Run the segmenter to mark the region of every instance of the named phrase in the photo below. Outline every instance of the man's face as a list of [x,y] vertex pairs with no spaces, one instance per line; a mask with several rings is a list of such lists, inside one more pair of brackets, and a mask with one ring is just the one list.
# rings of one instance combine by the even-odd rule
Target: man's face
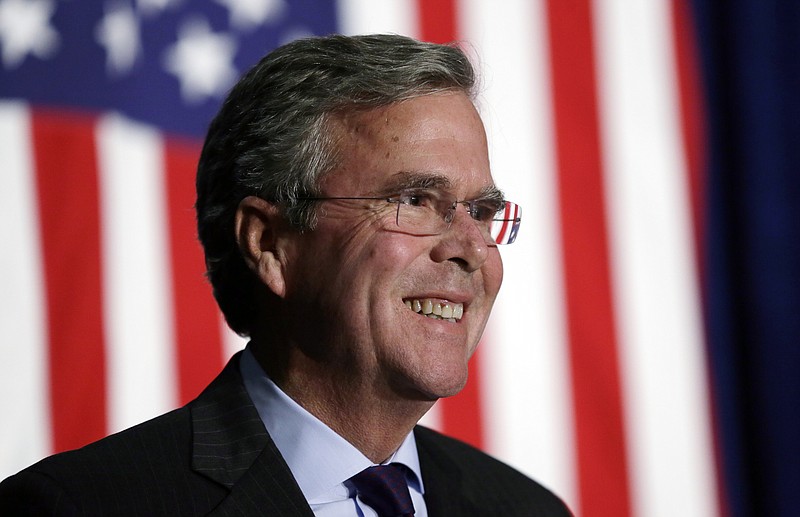
[[[457,393],[467,380],[467,363],[479,341],[502,280],[502,262],[496,246],[489,246],[462,204],[458,206],[452,225],[440,235],[413,235],[396,225],[397,205],[381,201],[319,201],[317,228],[296,236],[287,256],[286,302],[297,317],[293,330],[300,344],[338,384],[365,386],[415,399],[428,400]],[[353,197],[388,196],[402,188],[430,181],[462,200],[473,199],[492,186],[484,127],[469,98],[457,92],[424,96],[379,109],[343,117],[333,124],[340,150],[338,167],[322,180],[321,197]],[[456,322],[430,318],[413,310],[416,303],[439,305],[464,314]]]

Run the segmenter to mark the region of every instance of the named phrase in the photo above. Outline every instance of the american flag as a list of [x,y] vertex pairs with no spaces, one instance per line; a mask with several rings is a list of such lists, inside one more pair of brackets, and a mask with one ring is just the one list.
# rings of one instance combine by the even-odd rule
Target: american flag
[[704,264],[704,129],[698,42],[688,0],[631,2],[622,0],[179,0],[0,0],[0,419],[0,479],[51,453],[77,447],[183,404],[196,396],[244,341],[226,328],[203,276],[203,260],[194,229],[194,171],[205,128],[236,77],[276,45],[310,34],[394,32],[436,42],[457,41],[473,57],[483,79],[479,107],[488,130],[494,180],[526,213],[516,244],[502,250],[506,279],[463,394],[436,404],[424,423],[468,441],[524,471],[561,495],[578,517],[720,516],[728,514],[715,421],[701,292]]

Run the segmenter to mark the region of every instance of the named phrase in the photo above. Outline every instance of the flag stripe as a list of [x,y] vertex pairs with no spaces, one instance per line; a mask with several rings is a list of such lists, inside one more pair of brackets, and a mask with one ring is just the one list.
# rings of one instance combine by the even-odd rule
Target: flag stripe
[[459,34],[457,26],[457,4],[456,0],[417,0],[417,6],[419,14],[419,33],[418,35],[421,40],[437,43],[448,43],[454,41],[459,38]]
[[463,390],[455,396],[440,400],[438,404],[440,412],[439,423],[441,431],[479,448],[484,448],[483,425],[483,414],[481,402],[482,369],[481,362],[481,348],[487,346],[488,336],[484,334],[481,344],[469,363],[469,379]]
[[240,336],[233,331],[227,324],[221,312],[217,311],[216,317],[217,323],[217,333],[221,342],[222,358],[226,361],[233,355],[244,348],[248,341],[248,338]]
[[104,342],[103,295],[102,291],[98,186],[93,119],[72,113],[36,110],[34,114],[32,127],[43,256],[49,343],[49,369],[54,451],[60,451],[81,446],[106,435],[106,372]]
[[0,479],[7,473],[15,472],[51,452],[47,358],[47,342],[44,308],[44,286],[42,280],[41,244],[36,200],[30,113],[22,102],[0,102],[0,154],[2,158],[3,196],[0,202],[0,240],[3,244],[3,251],[0,255],[0,292],[14,300],[14,306],[0,309],[0,368],[0,393],[6,394],[2,408],[3,421],[0,430]]
[[374,0],[337,0],[338,27],[341,33],[351,35],[377,33],[389,33],[402,34],[419,38],[419,18],[417,9],[418,3],[407,0],[383,0],[379,2]]
[[695,515],[699,517],[715,515],[704,357],[694,256],[690,204],[678,111],[670,10],[665,3],[631,4],[622,0],[595,0],[600,110],[602,123],[605,190],[608,207],[614,297],[623,378],[627,437],[635,514],[652,516]]
[[[705,315],[703,300],[707,299],[702,287],[706,284],[706,237],[707,229],[705,200],[707,195],[707,181],[704,173],[708,165],[708,151],[706,144],[707,125],[704,117],[705,107],[701,84],[699,45],[695,23],[692,17],[690,0],[671,1],[672,13],[673,44],[675,48],[679,95],[678,102],[684,153],[686,158],[695,247],[695,262],[698,279],[698,292],[701,315]],[[718,516],[730,516],[724,480],[721,474],[722,464],[722,454],[718,437],[718,410],[713,395],[713,371],[709,360],[707,366],[710,431],[714,440],[712,451],[716,476],[716,489]],[[704,327],[703,332],[704,344],[707,343],[708,335]],[[704,345],[703,349],[708,359],[708,348]]]
[[675,64],[677,77],[678,99],[678,112],[682,129],[681,133],[689,180],[689,191],[693,223],[696,255],[700,279],[704,277],[703,270],[705,218],[704,214],[705,184],[703,172],[707,163],[707,150],[704,146],[706,130],[703,114],[704,111],[700,77],[699,59],[695,32],[691,17],[689,0],[678,0],[670,2],[671,8],[674,52],[676,56]]
[[174,373],[171,293],[166,258],[165,200],[161,175],[163,170],[162,146],[159,134],[149,127],[132,122],[118,115],[109,115],[100,119],[97,128],[101,194],[106,335],[106,349],[108,361],[109,423],[111,431],[118,431],[173,408],[176,403]]
[[559,247],[553,143],[549,62],[548,57],[544,3],[519,0],[504,2],[502,10],[494,3],[476,0],[461,3],[461,23],[468,51],[477,53],[475,63],[480,66],[481,86],[478,103],[487,128],[493,175],[499,187],[514,201],[523,206],[524,218],[517,241],[511,246],[500,250],[504,263],[505,279],[487,328],[492,341],[482,344],[484,430],[487,450],[540,481],[566,499],[574,511],[580,510],[576,499],[573,426],[565,334],[561,255]]
[[182,405],[195,397],[216,376],[228,354],[223,347],[223,336],[220,331],[218,310],[213,298],[210,284],[205,281],[203,253],[198,241],[193,207],[195,198],[193,184],[200,147],[171,138],[165,148],[165,176],[169,210],[168,225],[172,280],[172,290],[175,314],[176,360],[179,395],[179,401]]
[[621,400],[616,331],[612,311],[609,262],[597,109],[592,13],[589,1],[564,2],[548,1],[555,117],[555,127],[559,182],[559,193],[569,334],[576,426],[580,503],[584,516],[613,514],[622,517],[630,515],[628,477]]

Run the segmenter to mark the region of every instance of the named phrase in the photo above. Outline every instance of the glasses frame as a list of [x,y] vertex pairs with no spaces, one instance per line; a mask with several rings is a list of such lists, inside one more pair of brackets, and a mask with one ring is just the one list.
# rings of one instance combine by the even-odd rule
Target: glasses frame
[[[495,214],[505,214],[504,218],[493,218],[492,222],[501,222],[505,223],[498,234],[498,238],[492,237],[494,245],[504,245],[511,244],[515,241],[521,221],[521,207],[515,203],[501,198],[498,202],[501,208],[495,211]],[[407,204],[403,200],[404,194],[423,191],[436,192],[443,192],[439,189],[423,188],[402,189],[399,193],[389,196],[347,196],[325,197],[301,197],[296,199],[303,201],[314,201],[361,200],[384,201],[388,203],[397,205],[395,221],[400,228],[400,205]],[[447,213],[441,217],[449,230],[455,215],[458,204],[464,205],[471,217],[476,211],[474,204],[487,198],[480,198],[469,200],[455,200],[449,205]]]

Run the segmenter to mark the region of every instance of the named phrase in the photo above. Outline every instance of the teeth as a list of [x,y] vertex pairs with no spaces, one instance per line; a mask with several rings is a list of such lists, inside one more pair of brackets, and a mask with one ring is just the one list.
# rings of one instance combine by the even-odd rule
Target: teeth
[[453,307],[449,304],[445,303],[445,304],[441,306],[441,315],[443,319],[448,319],[452,318],[453,314]]
[[407,307],[417,313],[420,313],[430,318],[449,321],[454,323],[462,318],[464,309],[463,304],[458,303],[446,302],[442,303],[435,300],[426,298],[427,299],[420,299],[406,300],[404,303]]

